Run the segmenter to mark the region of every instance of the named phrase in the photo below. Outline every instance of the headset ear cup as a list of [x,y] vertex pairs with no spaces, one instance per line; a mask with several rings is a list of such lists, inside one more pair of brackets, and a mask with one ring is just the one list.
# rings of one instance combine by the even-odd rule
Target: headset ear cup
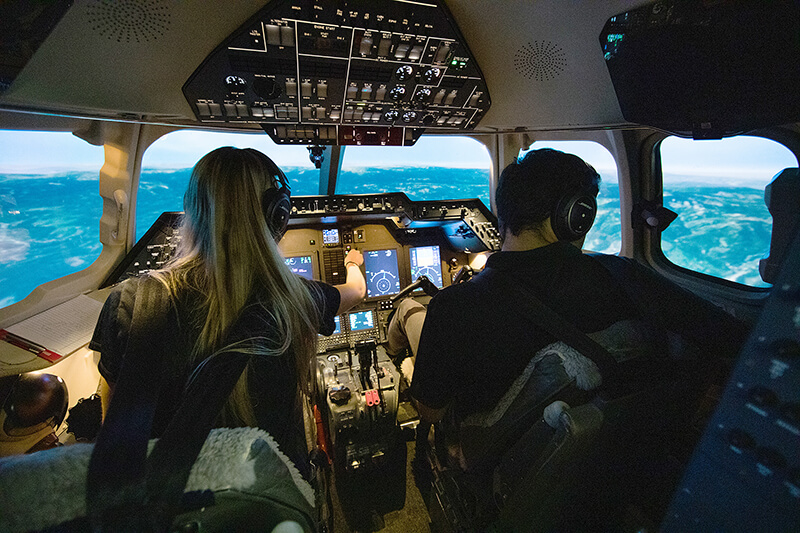
[[597,211],[597,203],[595,197],[582,191],[572,197],[565,197],[560,200],[554,210],[551,222],[553,230],[558,240],[573,242],[586,235],[591,228],[595,219]]
[[270,231],[275,239],[278,240],[283,236],[287,228],[291,211],[291,201],[289,192],[287,188],[283,186],[279,188],[271,188],[265,191],[262,198],[262,204],[265,220]]

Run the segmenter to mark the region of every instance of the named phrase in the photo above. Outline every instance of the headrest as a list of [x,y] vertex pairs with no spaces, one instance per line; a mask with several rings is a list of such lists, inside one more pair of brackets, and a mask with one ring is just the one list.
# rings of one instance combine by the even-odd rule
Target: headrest
[[772,234],[769,253],[759,264],[759,269],[762,279],[768,283],[773,283],[777,277],[782,265],[787,251],[791,245],[795,236],[800,229],[800,168],[786,168],[777,174],[765,189],[765,202],[773,218]]

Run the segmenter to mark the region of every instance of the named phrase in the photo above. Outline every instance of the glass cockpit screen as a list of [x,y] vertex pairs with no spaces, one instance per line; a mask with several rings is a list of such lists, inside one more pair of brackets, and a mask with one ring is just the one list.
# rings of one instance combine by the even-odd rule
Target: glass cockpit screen
[[349,315],[350,331],[359,331],[374,328],[374,322],[372,311],[363,311],[359,312],[351,313]]
[[290,268],[292,272],[304,278],[309,280],[313,279],[312,262],[311,256],[299,256],[297,257],[289,257],[285,258],[286,265]]
[[322,229],[323,237],[323,245],[332,245],[339,244],[339,233],[338,229],[334,228],[334,229]]
[[397,253],[395,249],[384,250],[366,251],[364,254],[364,263],[366,275],[367,289],[367,293],[368,297],[375,297],[392,295],[398,293],[400,289],[400,281],[398,268]]
[[442,279],[442,273],[439,246],[433,246],[412,247],[410,250],[410,264],[412,281],[423,275],[427,276],[437,287],[442,288],[443,284]]

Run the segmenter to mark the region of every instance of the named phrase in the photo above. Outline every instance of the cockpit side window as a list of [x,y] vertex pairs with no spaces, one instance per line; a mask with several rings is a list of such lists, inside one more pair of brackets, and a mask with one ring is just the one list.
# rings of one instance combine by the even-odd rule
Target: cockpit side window
[[529,151],[545,148],[550,148],[576,155],[592,166],[601,176],[600,192],[597,198],[598,210],[596,219],[585,240],[584,249],[588,251],[615,254],[620,253],[621,247],[620,200],[618,180],[618,169],[613,156],[606,148],[594,141],[551,141],[543,140],[534,142],[528,149],[520,151],[520,158]]
[[98,221],[101,215],[103,203],[98,191],[99,173],[104,161],[104,148],[91,145],[67,132],[52,132],[0,130],[0,308],[22,300],[35,288],[44,283],[86,268],[98,257],[102,249],[98,234]]
[[137,198],[136,239],[140,239],[163,211],[183,211],[183,197],[193,167],[202,156],[218,147],[227,146],[257,149],[269,156],[285,173],[290,185],[292,195],[317,195],[319,190],[319,172],[310,161],[307,146],[277,146],[266,134],[230,133],[184,130],[180,130],[168,134],[155,141],[144,153]]
[[341,171],[337,178],[336,194],[355,194],[385,192],[404,192],[413,200],[434,200],[479,198],[489,208],[491,159],[485,146],[476,140],[468,137],[448,136],[423,136],[411,147],[348,146],[345,150]]
[[664,206],[678,214],[678,218],[661,234],[661,247],[665,256],[673,263],[684,268],[753,287],[769,287],[759,275],[759,260],[769,252],[772,227],[772,219],[764,200],[764,189],[776,174],[785,168],[798,166],[798,161],[788,148],[770,139],[748,136],[740,136],[717,140],[695,140],[672,137],[665,138],[660,145],[663,186]]

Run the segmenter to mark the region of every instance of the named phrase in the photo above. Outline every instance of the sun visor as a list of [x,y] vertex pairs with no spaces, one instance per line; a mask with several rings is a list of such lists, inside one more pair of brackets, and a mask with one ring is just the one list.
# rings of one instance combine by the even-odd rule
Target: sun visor
[[800,117],[800,2],[789,0],[758,2],[747,0],[720,0],[716,1],[673,0],[656,2],[609,18],[600,36],[600,45],[625,119],[697,139],[726,137],[758,128],[796,122]]

